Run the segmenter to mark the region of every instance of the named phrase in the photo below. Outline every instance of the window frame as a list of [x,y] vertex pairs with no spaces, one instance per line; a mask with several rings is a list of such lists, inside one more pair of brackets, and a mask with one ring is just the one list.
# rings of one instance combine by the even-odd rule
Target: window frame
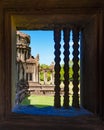
[[[48,15],[54,14],[56,13],[55,10],[52,12],[45,11],[41,10],[30,9],[28,10],[24,8],[24,9],[19,8],[17,9],[12,10],[12,7],[11,9],[9,8],[10,9],[5,9],[4,13],[4,17],[3,20],[5,21],[4,24],[4,32],[3,36],[4,42],[4,49],[5,53],[4,58],[8,60],[4,61],[3,60],[5,67],[4,65],[5,71],[3,70],[5,72],[4,77],[4,88],[1,88],[2,91],[3,89],[2,100],[5,102],[2,107],[1,113],[3,113],[2,116],[2,117],[4,120],[5,121],[13,122],[18,121],[19,124],[21,121],[26,122],[30,123],[28,124],[34,123],[34,122],[38,117],[36,116],[20,114],[12,113],[11,110],[12,106],[12,102],[11,100],[14,95],[12,95],[12,91],[16,91],[11,89],[14,89],[10,86],[12,86],[16,83],[14,82],[13,81],[13,75],[15,75],[15,72],[12,73],[13,69],[14,69],[15,61],[13,60],[16,54],[14,55],[12,55],[16,52],[14,48],[15,48],[15,44],[14,46],[13,42],[16,38],[15,34],[14,33],[16,30],[16,26],[14,22],[15,15],[27,15],[31,14],[35,16],[35,15],[44,16],[45,12]],[[73,12],[73,10],[69,11],[66,10],[61,10],[61,12],[59,11],[57,15],[63,14],[63,13],[68,15]],[[85,12],[85,16],[86,15],[90,14],[91,17],[91,19],[94,14],[95,16],[95,12],[93,13],[91,13],[91,9],[88,14],[88,12]],[[74,14],[75,16],[78,12],[74,10],[73,16]],[[46,117],[42,116],[41,120],[44,120]],[[51,119],[51,117],[47,117],[47,118]],[[13,38],[14,36],[14,40]],[[80,13],[79,14],[80,16]]]

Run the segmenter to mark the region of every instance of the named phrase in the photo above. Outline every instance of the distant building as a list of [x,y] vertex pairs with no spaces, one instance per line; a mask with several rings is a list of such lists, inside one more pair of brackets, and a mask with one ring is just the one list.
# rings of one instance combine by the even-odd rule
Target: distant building
[[39,83],[39,53],[36,57],[35,59],[31,54],[31,47],[29,47],[30,43],[30,36],[19,31],[17,31],[17,41],[16,45],[17,55],[17,82],[21,80],[24,80],[30,82],[32,81],[33,82]]
[[30,86],[36,86],[34,85],[39,84],[39,55],[35,56],[37,57],[35,59],[31,54],[31,47],[29,47],[30,43],[30,36],[19,31],[17,31],[17,35],[16,50],[17,57],[16,60],[17,74],[16,72],[17,76],[17,80],[16,91],[16,96],[15,103],[18,104],[27,96],[28,96],[30,92],[29,90]]
[[[40,82],[40,72],[42,72],[44,77],[44,86],[49,86],[47,79],[48,79],[47,74],[50,73],[50,84],[51,86],[54,85],[54,62],[52,62],[50,66],[48,67],[50,68],[41,68],[39,64],[39,55],[38,53],[36,57],[32,56],[31,51],[31,47],[29,46],[30,44],[30,36],[19,31],[17,31],[17,35],[16,50],[17,58],[16,58],[17,76],[16,94],[16,104],[20,103],[29,93],[31,94],[32,92],[36,92],[37,94],[37,88],[40,89],[40,85],[42,89],[42,84]],[[42,90],[39,90],[39,94],[40,92]]]

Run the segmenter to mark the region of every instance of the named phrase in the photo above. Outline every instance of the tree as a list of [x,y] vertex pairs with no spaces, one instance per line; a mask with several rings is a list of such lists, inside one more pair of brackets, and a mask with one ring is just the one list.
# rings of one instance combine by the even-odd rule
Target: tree
[[[73,80],[73,67],[72,69],[73,65],[73,61],[71,59],[69,62],[69,79],[72,80]],[[60,74],[60,80],[63,81],[64,81],[64,64],[61,65]],[[43,69],[49,69],[50,67],[51,66],[44,64],[42,64],[40,65],[41,69],[45,70]],[[40,80],[43,81],[44,80],[44,76],[42,72],[40,74]],[[51,74],[48,70],[47,75],[47,79],[49,82],[50,78],[50,74]],[[80,78],[80,69],[78,73],[79,73],[79,80]],[[78,63],[80,67],[80,60]]]
[[65,64],[61,65],[60,76],[60,80],[63,81],[64,81],[64,67],[63,69],[64,65]]
[[[50,66],[45,64],[41,64],[40,67],[41,70],[45,70],[49,70]],[[40,73],[40,81],[44,81],[44,72],[42,71]],[[50,75],[50,71],[47,71],[47,80],[49,81],[51,79]]]

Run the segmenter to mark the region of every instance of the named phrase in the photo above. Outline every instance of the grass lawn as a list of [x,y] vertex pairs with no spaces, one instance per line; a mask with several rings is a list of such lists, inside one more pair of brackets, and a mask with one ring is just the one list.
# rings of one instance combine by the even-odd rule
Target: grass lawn
[[[42,96],[44,95],[40,96],[42,95],[36,96],[37,95],[32,95],[28,97],[27,97],[23,100],[21,104],[24,105],[33,105],[37,107],[41,107],[54,106],[54,96]],[[63,96],[61,96],[61,105],[63,105]],[[70,96],[70,106],[72,103],[72,96]]]

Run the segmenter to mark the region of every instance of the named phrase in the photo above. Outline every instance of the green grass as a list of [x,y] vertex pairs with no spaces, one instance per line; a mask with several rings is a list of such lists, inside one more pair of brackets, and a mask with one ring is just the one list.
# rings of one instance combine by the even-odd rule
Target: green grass
[[[21,105],[33,105],[37,107],[40,107],[41,109],[41,107],[54,106],[54,96],[42,96],[38,95],[40,96],[32,95],[28,97],[27,97],[22,101]],[[63,104],[63,96],[61,96],[61,107]],[[70,106],[72,103],[72,96],[70,96]]]

